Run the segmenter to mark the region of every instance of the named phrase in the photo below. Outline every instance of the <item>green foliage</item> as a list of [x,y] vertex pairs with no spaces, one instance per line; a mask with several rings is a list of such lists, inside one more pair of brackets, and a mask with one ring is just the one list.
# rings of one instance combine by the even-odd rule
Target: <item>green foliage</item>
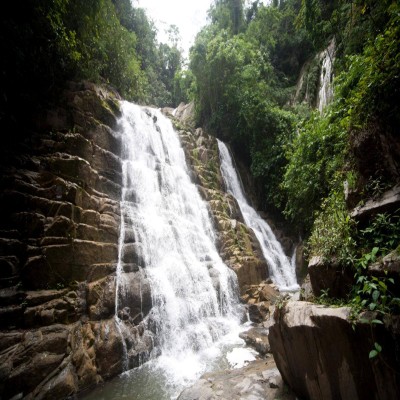
[[300,126],[299,130],[287,152],[288,163],[282,184],[282,188],[286,191],[288,199],[285,210],[287,217],[309,230],[316,213],[320,208],[322,200],[329,195],[336,172],[343,166],[347,140],[347,132],[341,125],[336,109],[332,108],[322,116],[316,113],[312,114],[311,118]]
[[140,100],[144,99],[146,79],[140,67],[140,63],[135,49],[136,45],[136,36],[121,25],[113,5],[110,0],[93,0],[89,1],[71,0],[67,23],[77,36],[77,50],[80,55],[79,63],[75,67],[77,77],[98,81],[104,80],[116,87],[125,98],[133,100]]
[[193,74],[191,70],[181,70],[176,71],[174,78],[173,101],[173,103],[177,105],[182,102],[187,103],[193,100],[194,94],[196,90],[195,85],[195,80]]
[[234,34],[238,34],[242,30],[244,23],[244,19],[243,0],[215,0],[209,11],[209,16],[211,20],[214,25],[218,26],[219,29],[227,30]]
[[370,351],[369,356],[370,360],[371,359],[375,357],[382,351],[382,347],[377,343],[375,341],[374,345],[374,349]]
[[384,213],[377,214],[366,228],[360,230],[358,242],[365,248],[379,248],[381,254],[386,254],[397,247],[400,242],[400,209],[393,213],[394,214]]
[[[0,118],[1,124],[9,129],[9,125],[13,126],[17,123],[30,123],[30,113],[36,110],[35,106],[45,97],[56,94],[53,87],[71,75],[73,64],[79,60],[79,55],[76,50],[76,34],[66,26],[64,21],[69,9],[70,0],[31,0],[24,2],[23,7],[15,2],[8,5],[7,12],[3,12],[0,17],[0,50],[2,55],[0,63]],[[22,122],[18,113],[22,108],[26,111]],[[14,130],[13,139],[20,134],[20,130]]]
[[356,128],[364,127],[378,118],[385,126],[396,126],[400,121],[400,112],[398,106],[400,102],[400,78],[399,74],[400,66],[400,60],[398,56],[400,52],[400,5],[394,1],[387,10],[389,20],[381,33],[368,40],[362,54],[357,54],[347,57],[347,71],[343,72],[339,79],[340,88],[339,95],[345,97],[345,104],[351,127]]
[[[112,85],[127,99],[139,102],[151,102],[157,105],[171,105],[174,87],[174,76],[181,66],[181,55],[176,46],[159,45],[156,40],[156,30],[142,9],[134,8],[129,0],[27,0],[22,8],[17,3],[11,4],[6,13],[2,13],[0,21],[0,39],[2,56],[0,68],[0,122],[6,127],[30,123],[30,114],[35,115],[40,107],[45,107],[57,98],[68,80],[87,79]],[[26,112],[26,117],[22,120],[16,116],[22,107]],[[23,128],[16,131],[24,132]]]
[[279,7],[260,6],[255,2],[247,16],[247,26],[241,24],[241,29],[234,30],[228,1],[216,1],[211,11],[211,24],[202,30],[197,37],[190,56],[190,68],[195,78],[194,95],[199,122],[224,140],[231,142],[232,146],[242,159],[248,164],[262,191],[261,201],[263,205],[282,209],[286,196],[279,187],[287,160],[285,156],[285,146],[291,142],[294,133],[295,117],[293,113],[281,110],[291,97],[293,84],[307,53],[307,46],[302,35],[294,36],[295,5],[300,2],[292,0]]
[[394,284],[394,280],[386,275],[382,277],[375,276],[368,272],[368,267],[372,264],[377,261],[381,249],[375,247],[369,252],[364,254],[357,260],[355,277],[356,282],[353,288],[352,298],[351,302],[352,306],[360,310],[365,309],[377,312],[377,318],[371,322],[379,324],[382,323],[382,319],[385,314],[399,311],[400,299],[394,296],[392,289]]
[[314,222],[311,235],[308,241],[308,250],[309,254],[321,256],[325,259],[336,259],[342,266],[351,265],[354,260],[354,256],[356,247],[356,243],[353,238],[355,229],[354,223],[351,219],[345,205],[343,191],[339,189],[337,190],[332,190],[328,198],[323,202],[321,212],[319,212]]
[[276,107],[267,107],[258,114],[256,109],[254,110],[256,114],[252,120],[253,124],[258,122],[253,128],[254,134],[251,146],[251,172],[258,182],[263,191],[265,204],[270,206],[273,205],[278,209],[282,209],[287,199],[284,192],[280,188],[287,162],[285,155],[285,149],[292,140],[294,133],[295,118],[292,113],[280,109]]
[[325,289],[322,289],[321,292],[320,296],[319,296],[312,298],[312,302],[326,306],[333,307],[341,307],[348,306],[348,301],[344,299],[340,299],[334,298],[329,295],[329,288]]

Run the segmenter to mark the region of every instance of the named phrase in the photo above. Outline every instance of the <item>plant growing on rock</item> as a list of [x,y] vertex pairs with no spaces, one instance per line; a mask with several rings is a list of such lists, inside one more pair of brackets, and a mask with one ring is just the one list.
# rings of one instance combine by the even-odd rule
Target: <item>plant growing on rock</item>
[[355,222],[350,217],[346,207],[342,191],[334,190],[326,200],[322,203],[322,210],[318,215],[314,223],[313,229],[309,240],[307,250],[309,254],[322,256],[325,260],[334,257],[340,264],[349,266],[353,264],[356,245],[354,238],[353,240],[355,226]]

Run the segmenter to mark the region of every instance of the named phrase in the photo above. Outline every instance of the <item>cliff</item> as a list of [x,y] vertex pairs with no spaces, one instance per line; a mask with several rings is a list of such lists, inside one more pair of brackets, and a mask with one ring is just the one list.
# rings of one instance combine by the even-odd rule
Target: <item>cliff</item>
[[[0,277],[0,383],[0,397],[9,398],[17,395],[29,398],[62,398],[122,372],[128,366],[139,366],[139,359],[145,359],[153,343],[140,322],[152,303],[147,282],[141,282],[135,264],[125,264],[126,279],[132,280],[132,292],[120,300],[123,308],[128,302],[136,319],[128,318],[122,326],[117,326],[115,320],[115,274],[118,258],[121,186],[120,137],[118,133],[119,96],[112,91],[87,83],[71,83],[60,101],[59,106],[38,119],[35,130],[27,141],[16,150],[3,155],[1,160]],[[126,255],[134,249],[129,242],[124,248]],[[141,299],[139,285],[143,291]]]

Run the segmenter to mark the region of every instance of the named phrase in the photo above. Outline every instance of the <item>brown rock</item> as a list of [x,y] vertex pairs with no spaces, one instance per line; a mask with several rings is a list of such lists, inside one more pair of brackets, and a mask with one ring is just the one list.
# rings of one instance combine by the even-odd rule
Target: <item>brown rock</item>
[[350,213],[351,217],[362,222],[369,219],[375,215],[379,213],[389,212],[393,212],[400,208],[400,184],[398,184],[392,188],[381,195],[379,199],[371,199],[367,201],[364,205],[357,207]]
[[328,296],[335,298],[346,298],[348,294],[349,294],[354,283],[354,271],[349,268],[344,267],[340,265],[333,259],[329,262],[319,257],[314,256],[311,259],[308,266],[308,271],[310,279],[312,290],[315,296],[320,296],[324,291],[328,291]]
[[[358,322],[354,327],[349,320],[350,309],[345,307],[339,308],[331,308],[304,302],[289,302],[284,306],[276,309],[275,324],[270,327],[269,339],[276,364],[283,378],[300,398],[315,399],[347,399],[352,400],[372,398],[381,399],[397,399],[400,395],[400,388],[397,345],[399,334],[398,328],[378,326]],[[382,344],[382,353],[374,359],[369,359],[369,352],[374,346],[374,341]]]
[[121,280],[121,289],[119,292],[119,308],[122,309],[126,307],[130,310],[128,314],[135,324],[139,323],[149,312],[152,306],[152,302],[150,285],[148,281],[141,272],[122,273]]
[[269,316],[269,303],[267,302],[260,302],[258,303],[250,304],[248,308],[250,321],[257,323],[261,323],[266,320]]
[[89,284],[88,289],[87,303],[89,310],[89,318],[92,320],[98,320],[111,317],[115,312],[115,277],[109,276],[100,280]]
[[98,372],[101,376],[107,379],[120,373],[123,371],[125,353],[123,343],[114,319],[97,322],[93,325],[93,329],[96,339],[96,357]]
[[40,390],[40,396],[39,396],[41,400],[49,400],[66,398],[71,395],[77,392],[78,386],[77,378],[71,365],[67,364],[56,376],[48,381]]
[[270,352],[270,347],[268,339],[268,329],[261,327],[254,327],[249,330],[245,332],[240,333],[239,336],[241,338],[245,341],[247,345],[253,348],[257,351],[262,355],[265,355]]

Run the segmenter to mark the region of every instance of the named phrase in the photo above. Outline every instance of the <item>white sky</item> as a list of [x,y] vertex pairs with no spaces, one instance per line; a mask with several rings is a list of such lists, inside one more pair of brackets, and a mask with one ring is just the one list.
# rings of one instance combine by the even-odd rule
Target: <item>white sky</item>
[[168,36],[163,32],[171,25],[176,25],[179,29],[181,40],[181,46],[184,51],[184,55],[188,57],[189,47],[193,44],[195,36],[206,23],[207,12],[213,0],[134,0],[133,3],[137,3],[141,7],[146,9],[148,15],[155,23],[158,30],[158,38],[160,42],[167,42]]

